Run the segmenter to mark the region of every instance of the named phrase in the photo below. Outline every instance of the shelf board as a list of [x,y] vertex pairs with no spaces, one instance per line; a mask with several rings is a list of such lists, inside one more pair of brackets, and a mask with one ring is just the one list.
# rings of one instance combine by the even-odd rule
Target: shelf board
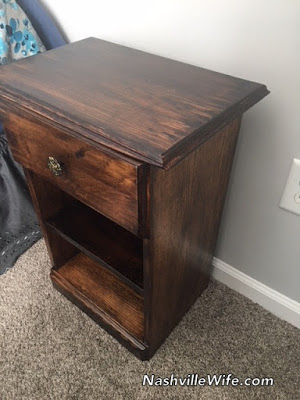
[[75,201],[64,208],[52,219],[46,221],[46,225],[53,229],[66,240],[93,259],[117,275],[122,280],[141,294],[143,293],[143,241],[139,238],[87,206],[77,201]]
[[143,297],[119,279],[116,275],[112,273],[103,266],[95,262],[85,254],[79,253],[59,269],[51,271],[51,278],[54,284],[70,298],[74,302],[86,311],[86,309],[90,310],[93,315],[99,318],[109,325],[115,330],[119,331],[126,339],[131,338],[136,347],[142,348],[142,342],[144,335],[144,324]]

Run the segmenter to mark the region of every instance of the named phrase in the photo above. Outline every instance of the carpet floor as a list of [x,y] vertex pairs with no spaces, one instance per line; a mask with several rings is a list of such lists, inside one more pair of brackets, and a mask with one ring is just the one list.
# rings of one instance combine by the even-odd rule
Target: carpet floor
[[[300,370],[300,330],[278,319],[257,305],[214,280],[193,307],[150,361],[142,363],[132,355],[53,288],[49,278],[50,264],[43,241],[39,241],[20,258],[13,269],[0,277],[0,400],[31,400],[156,399],[223,399],[245,399],[300,400],[299,378]],[[144,373],[158,377],[169,377],[172,373],[178,377],[184,377],[193,373],[205,378],[209,374],[232,374],[241,379],[248,377],[273,377],[274,386],[222,386],[173,386],[163,387],[142,385]]]

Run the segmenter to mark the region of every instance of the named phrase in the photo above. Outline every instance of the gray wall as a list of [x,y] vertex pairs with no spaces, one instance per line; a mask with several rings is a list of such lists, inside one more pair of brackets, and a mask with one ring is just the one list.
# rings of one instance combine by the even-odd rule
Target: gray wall
[[108,1],[91,0],[86,3],[86,8],[78,7],[70,0],[43,0],[45,4],[62,27],[71,42],[89,36],[95,36],[200,66],[267,84],[272,93],[247,113],[244,117],[216,252],[217,257],[292,299],[300,301],[300,217],[280,209],[278,205],[293,157],[300,158],[300,99],[300,2],[296,0],[209,0],[154,0],[149,2],[138,0],[122,0]]

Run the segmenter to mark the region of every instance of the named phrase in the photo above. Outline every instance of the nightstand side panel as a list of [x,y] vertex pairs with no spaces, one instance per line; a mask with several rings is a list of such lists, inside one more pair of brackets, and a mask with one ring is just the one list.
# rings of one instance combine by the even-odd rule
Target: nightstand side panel
[[168,171],[152,166],[150,177],[151,182],[150,201],[150,239],[147,243],[148,260],[145,264],[145,297],[146,317],[145,338],[150,347],[149,351],[152,355],[207,286],[209,281],[210,270],[229,179],[235,149],[240,126],[241,117],[231,122],[208,141],[196,150],[188,155],[184,160]]

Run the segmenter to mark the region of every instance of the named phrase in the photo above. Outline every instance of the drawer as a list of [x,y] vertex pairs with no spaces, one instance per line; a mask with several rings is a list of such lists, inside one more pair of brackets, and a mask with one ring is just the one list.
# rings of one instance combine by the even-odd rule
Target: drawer
[[39,120],[35,117],[22,115],[10,112],[5,115],[5,128],[11,149],[16,160],[25,168],[43,177],[63,190],[133,233],[142,235],[146,230],[145,226],[146,206],[144,199],[146,199],[146,166],[134,160],[123,159],[105,152]]

